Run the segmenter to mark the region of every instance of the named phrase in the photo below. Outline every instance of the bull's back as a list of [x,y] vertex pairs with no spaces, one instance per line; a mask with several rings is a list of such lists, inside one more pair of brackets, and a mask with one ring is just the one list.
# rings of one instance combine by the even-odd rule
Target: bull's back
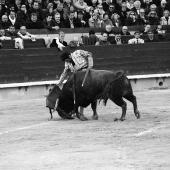
[[[85,81],[84,86],[85,87],[87,87],[91,85],[99,87],[101,86],[103,88],[107,83],[112,81],[118,78],[119,76],[124,75],[124,71],[122,70],[117,71],[101,70],[90,69],[90,70]],[[82,83],[85,77],[86,71],[87,70],[83,70],[76,73],[76,85],[82,87]],[[73,82],[73,76],[74,78],[73,73],[68,80],[67,82],[67,86],[70,86]]]

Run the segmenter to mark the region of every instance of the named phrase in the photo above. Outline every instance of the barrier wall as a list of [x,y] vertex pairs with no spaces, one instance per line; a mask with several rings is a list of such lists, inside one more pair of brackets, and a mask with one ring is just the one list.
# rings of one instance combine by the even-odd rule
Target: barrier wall
[[[127,75],[157,74],[158,73],[170,73],[170,43],[166,42],[162,43],[137,44],[129,45],[121,45],[99,46],[92,46],[82,47],[82,49],[92,52],[94,57],[94,68],[97,69],[115,70],[122,69],[126,72]],[[0,84],[15,83],[30,82],[43,81],[54,80],[58,79],[64,68],[64,63],[60,61],[60,56],[62,52],[60,52],[55,48],[49,48],[51,49],[44,48],[39,49],[35,49],[13,50],[0,50]],[[77,50],[69,48],[71,51]],[[68,50],[67,48],[64,50]]]

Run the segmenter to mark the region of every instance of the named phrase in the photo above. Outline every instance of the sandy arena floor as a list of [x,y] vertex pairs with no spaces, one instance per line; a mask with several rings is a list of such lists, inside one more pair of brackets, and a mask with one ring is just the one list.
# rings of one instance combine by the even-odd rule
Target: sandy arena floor
[[83,122],[77,119],[71,120],[62,120],[55,111],[53,121],[47,121],[50,117],[48,110],[45,106],[45,99],[28,100],[0,103],[0,170],[54,170],[112,170],[116,169],[153,170],[151,169],[158,170],[170,169],[170,89],[165,90],[155,90],[135,92],[137,97],[138,105],[141,115],[141,119],[137,120],[134,115],[133,112],[132,104],[127,101],[128,109],[126,119],[124,122],[114,122],[114,117],[121,117],[121,109],[110,101],[106,107],[101,104],[98,107],[99,120],[92,120],[91,118],[92,112],[90,108],[85,109],[85,114],[90,120]]

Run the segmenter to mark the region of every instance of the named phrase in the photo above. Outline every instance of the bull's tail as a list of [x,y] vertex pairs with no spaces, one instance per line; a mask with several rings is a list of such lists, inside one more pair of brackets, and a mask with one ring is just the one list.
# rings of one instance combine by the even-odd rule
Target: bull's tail
[[124,76],[125,76],[123,71],[120,71],[118,77],[116,78],[112,81],[107,84],[106,87],[105,87],[103,92],[100,96],[99,103],[102,99],[104,104],[106,107],[107,101],[109,98],[109,94],[113,89],[113,87],[116,95],[116,92],[119,92],[119,89],[116,89],[120,87],[116,86],[115,85],[119,83],[119,81],[115,81],[118,80],[122,81],[120,80],[124,78]]

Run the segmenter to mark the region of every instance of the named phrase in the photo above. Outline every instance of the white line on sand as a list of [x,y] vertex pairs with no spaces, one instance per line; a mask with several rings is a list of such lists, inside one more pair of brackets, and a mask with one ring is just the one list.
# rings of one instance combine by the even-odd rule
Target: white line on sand
[[13,132],[20,131],[22,130],[29,129],[39,126],[44,125],[49,123],[51,122],[46,122],[38,124],[25,127],[17,128],[12,130],[8,130],[3,132],[0,132],[0,136],[1,135]]
[[167,127],[168,126],[163,125],[161,126],[160,126],[148,129],[148,130],[135,134],[134,136],[142,136],[148,134],[146,133],[150,133],[159,129]]

